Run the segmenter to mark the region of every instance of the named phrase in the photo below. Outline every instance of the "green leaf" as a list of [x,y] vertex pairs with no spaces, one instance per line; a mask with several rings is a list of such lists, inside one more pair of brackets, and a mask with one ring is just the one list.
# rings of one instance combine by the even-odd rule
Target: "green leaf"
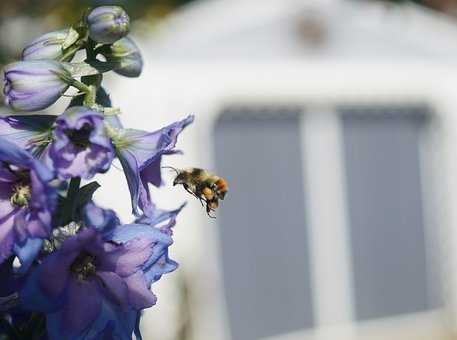
[[101,186],[98,182],[94,181],[94,182],[89,183],[80,188],[76,199],[78,207],[81,207],[85,205],[91,201],[93,195],[97,189],[101,187]]
[[96,99],[96,103],[104,107],[111,107],[112,105],[111,100],[109,95],[103,87],[99,87],[97,90]]
[[80,213],[82,208],[88,203],[92,200],[93,195],[97,189],[101,186],[98,182],[94,181],[94,182],[89,183],[80,188],[76,196],[74,201],[72,213],[73,217],[78,216]]
[[58,197],[57,203],[57,207],[54,216],[54,220],[56,225],[58,226],[62,226],[62,224],[64,221],[64,217],[65,207],[67,203],[67,198],[59,194]]
[[91,201],[94,193],[100,187],[99,183],[95,181],[87,184],[79,188],[79,178],[72,178],[67,193],[66,197],[59,196],[58,208],[56,214],[56,224],[59,226],[64,226],[73,221],[77,223],[80,218],[80,211],[85,205]]

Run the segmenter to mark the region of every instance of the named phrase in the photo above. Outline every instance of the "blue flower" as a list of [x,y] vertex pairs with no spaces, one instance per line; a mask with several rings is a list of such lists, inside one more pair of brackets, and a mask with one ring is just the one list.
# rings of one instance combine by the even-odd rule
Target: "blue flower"
[[[101,6],[90,9],[70,28],[45,34],[31,41],[22,51],[21,61],[4,66],[4,103],[16,111],[40,111],[55,103],[71,86],[78,89],[66,110],[59,116],[19,114],[0,117],[0,279],[0,312],[6,321],[0,324],[0,334],[27,338],[31,334],[43,340],[124,340],[141,339],[140,323],[143,310],[156,304],[157,299],[151,289],[162,276],[175,270],[179,265],[169,257],[169,247],[173,244],[172,229],[184,204],[171,211],[158,209],[152,201],[149,185],[162,186],[161,166],[162,156],[180,153],[176,148],[178,136],[195,119],[192,115],[154,132],[123,128],[109,97],[102,85],[103,72],[113,71],[127,77],[138,77],[142,72],[143,60],[137,45],[128,37],[130,18],[120,6]],[[87,180],[110,169],[114,156],[118,158],[125,174],[130,193],[135,222],[123,225],[113,210],[100,208],[92,200],[94,192],[100,185],[94,181],[81,185],[81,179]],[[86,61],[74,64],[69,63],[80,50],[85,50]],[[105,63],[96,58],[101,55]]]
[[49,337],[52,340],[100,339],[102,335],[108,338],[130,339],[136,327],[141,310],[153,306],[156,302],[156,297],[150,290],[151,284],[159,280],[162,275],[175,269],[178,265],[168,257],[168,247],[172,244],[171,229],[175,222],[178,211],[170,215],[168,225],[161,228],[145,224],[131,224],[112,227],[119,222],[111,210],[104,211],[91,203],[85,208],[84,224],[77,234],[66,239],[59,248],[42,260],[41,264],[35,268],[29,276],[20,294],[22,304],[25,309],[46,313]]
[[178,264],[169,258],[168,249],[173,242],[172,237],[172,228],[176,223],[176,218],[182,207],[173,211],[167,212],[162,221],[167,219],[167,224],[159,228],[156,226],[159,220],[151,220],[150,223],[137,223],[125,225],[115,229],[110,238],[112,240],[116,242],[128,242],[138,238],[151,240],[154,244],[153,252],[147,262],[143,264],[142,269],[144,273],[148,287],[159,280],[163,274],[169,273],[177,269]]
[[[42,312],[48,312],[48,328],[52,339],[70,339],[81,336],[89,329],[94,329],[93,325],[101,317],[111,320],[113,315],[104,310],[112,310],[116,313],[128,313],[142,310],[155,304],[156,298],[148,288],[141,267],[149,259],[153,252],[152,241],[144,239],[137,239],[124,244],[116,244],[104,241],[101,234],[92,228],[85,228],[72,237],[67,239],[58,250],[47,256],[35,270],[31,277],[35,282],[27,284],[22,296],[24,306]],[[40,296],[43,302],[37,301]],[[29,293],[33,289],[33,293]]]
[[103,239],[108,242],[114,242],[117,244],[127,244],[133,241],[148,240],[152,246],[152,252],[150,258],[140,267],[147,279],[147,284],[148,288],[164,274],[175,270],[179,265],[168,257],[168,247],[172,245],[172,229],[175,225],[178,214],[182,211],[186,204],[182,204],[179,208],[172,210],[164,210],[153,207],[151,215],[148,216],[144,215],[138,218],[134,223],[121,225],[118,218],[113,210],[100,208],[91,202],[85,206],[83,219],[86,226],[95,229],[101,233]]
[[57,118],[54,133],[54,140],[50,147],[49,155],[59,176],[65,179],[73,177],[81,177],[86,179],[90,179],[97,173],[102,173],[108,170],[114,157],[114,150],[110,138],[105,134],[104,119],[102,114],[86,107],[78,106],[68,108],[64,113]]
[[162,183],[160,167],[162,155],[172,154],[179,152],[174,149],[177,141],[177,137],[184,128],[193,122],[195,116],[189,116],[184,119],[151,133],[139,130],[127,129],[112,129],[111,134],[116,150],[118,156],[125,173],[131,196],[133,213],[138,216],[141,215],[140,208],[146,216],[153,213],[153,206],[151,202],[148,183],[158,186]]
[[52,213],[55,207],[57,197],[55,190],[48,184],[54,177],[51,171],[29,153],[3,138],[0,138],[0,263],[4,261],[14,253],[19,257],[24,268],[28,266],[40,250],[42,239],[48,237],[51,227]]

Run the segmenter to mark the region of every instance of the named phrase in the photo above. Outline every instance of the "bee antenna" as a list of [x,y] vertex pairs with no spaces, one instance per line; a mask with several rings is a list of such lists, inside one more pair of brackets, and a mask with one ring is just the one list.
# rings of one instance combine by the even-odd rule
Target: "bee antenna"
[[160,168],[166,168],[171,169],[176,172],[177,175],[179,175],[179,171],[175,168],[170,166],[163,166]]

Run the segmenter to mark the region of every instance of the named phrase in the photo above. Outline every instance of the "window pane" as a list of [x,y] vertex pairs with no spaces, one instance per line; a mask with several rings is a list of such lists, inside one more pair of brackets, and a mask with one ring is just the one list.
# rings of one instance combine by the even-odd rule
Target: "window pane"
[[348,200],[354,274],[355,306],[357,319],[361,320],[421,311],[428,308],[426,255],[422,209],[420,178],[419,149],[420,134],[426,120],[425,109],[419,108],[344,108],[342,117]]
[[299,128],[300,108],[272,108],[255,110],[242,108],[228,109],[222,113],[215,129],[215,153],[218,173],[227,178],[230,186],[229,197],[218,212],[218,220],[220,227],[224,281],[231,330],[234,340],[249,340],[293,331],[309,327],[313,324],[306,227],[305,222],[302,163],[300,156],[301,141]]

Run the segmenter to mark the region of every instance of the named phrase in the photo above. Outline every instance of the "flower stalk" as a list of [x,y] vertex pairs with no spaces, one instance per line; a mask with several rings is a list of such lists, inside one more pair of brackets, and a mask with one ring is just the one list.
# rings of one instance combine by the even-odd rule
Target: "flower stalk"
[[[174,153],[178,136],[193,120],[193,115],[153,132],[124,128],[119,118],[120,110],[112,107],[109,95],[102,86],[104,73],[112,71],[127,78],[140,76],[143,64],[140,50],[128,35],[130,22],[124,10],[117,6],[102,6],[89,10],[76,25],[38,37],[24,48],[23,60],[6,66],[4,74],[6,103],[11,109],[30,112],[46,109],[52,105],[72,87],[78,91],[65,110],[56,116],[40,113],[31,115],[17,114],[0,118],[0,270],[2,277],[0,284],[0,329],[9,339],[46,339],[50,340],[111,339],[131,340],[133,335],[141,339],[139,324],[143,310],[153,306],[157,299],[150,289],[164,274],[174,271],[178,266],[167,254],[172,242],[172,229],[183,206],[170,211],[158,209],[150,197],[148,184],[157,185],[163,156]],[[122,165],[131,198],[133,215],[131,223],[122,224],[114,211],[99,207],[92,196],[100,187],[97,181],[83,182],[107,172],[116,157]],[[87,53],[84,62],[70,62],[78,51]],[[105,63],[97,59],[101,53],[106,59]]]

